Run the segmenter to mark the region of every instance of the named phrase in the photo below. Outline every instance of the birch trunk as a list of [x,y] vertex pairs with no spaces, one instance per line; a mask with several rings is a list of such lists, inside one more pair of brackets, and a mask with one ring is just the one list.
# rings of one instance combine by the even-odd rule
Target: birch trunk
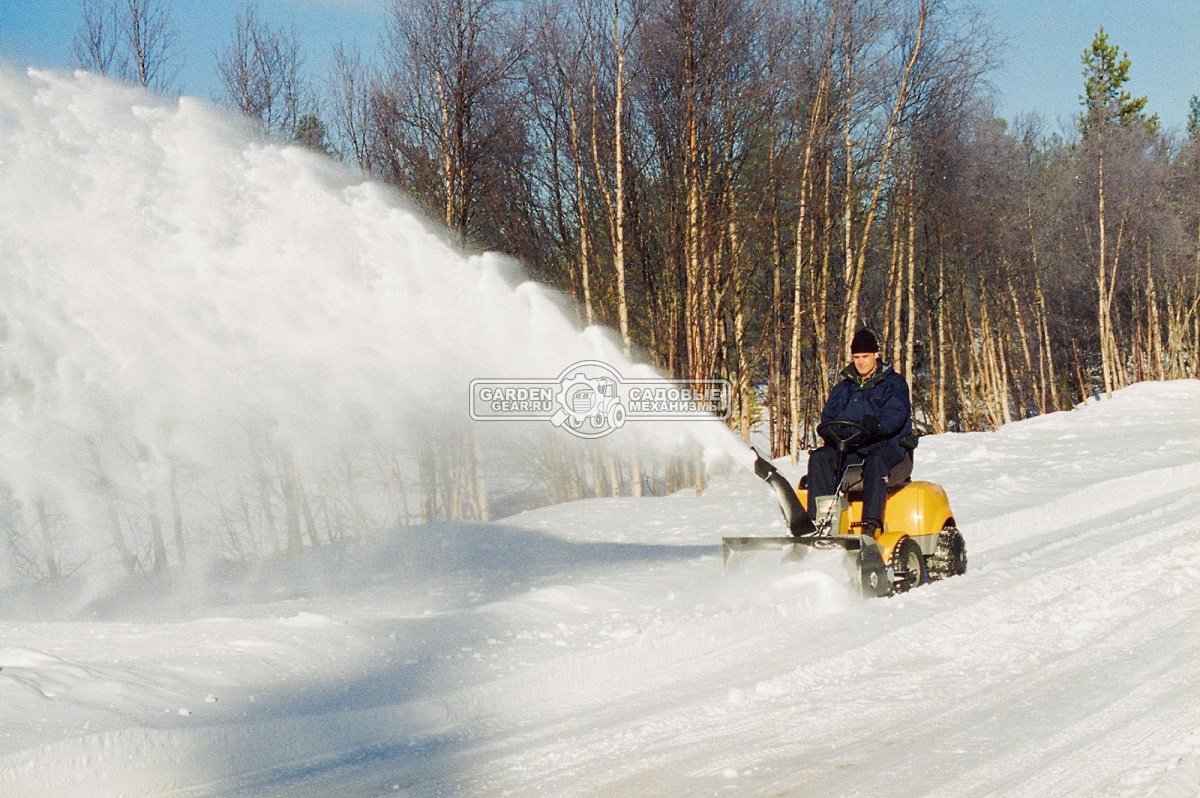
[[[802,448],[801,431],[802,387],[800,369],[804,311],[803,302],[803,280],[807,259],[805,246],[807,233],[808,207],[811,185],[812,161],[816,145],[818,126],[829,85],[829,72],[823,67],[819,78],[817,91],[809,117],[809,123],[802,158],[799,211],[796,229],[796,248],[793,291],[792,334],[790,349],[789,399],[791,440],[789,447],[793,464],[798,463]],[[824,348],[823,339],[816,337],[817,347]],[[820,325],[814,325],[815,332]]]
[[[870,200],[867,205],[863,228],[858,234],[859,240],[857,252],[853,254],[853,266],[849,268],[847,282],[848,298],[842,333],[842,352],[851,339],[858,322],[858,306],[870,237],[882,190],[888,173],[891,152],[902,113],[906,103],[910,79],[920,53],[926,16],[926,7],[922,5],[919,13],[918,26],[912,54],[906,66],[888,124],[878,171]],[[848,257],[852,254],[849,247],[850,237],[849,227],[850,207],[848,191],[846,210]],[[847,129],[847,143],[849,146],[849,129]]]

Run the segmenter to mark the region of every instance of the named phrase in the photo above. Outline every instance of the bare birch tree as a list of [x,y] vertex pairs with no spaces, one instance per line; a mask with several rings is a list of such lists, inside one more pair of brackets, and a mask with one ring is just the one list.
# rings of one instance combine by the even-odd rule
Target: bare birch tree
[[161,93],[170,91],[179,64],[178,33],[172,21],[169,2],[165,0],[80,0],[81,22],[72,44],[75,61],[80,67],[116,77],[126,82]]
[[80,27],[72,43],[73,52],[77,66],[107,76],[114,66],[119,39],[114,4],[105,0],[81,0],[80,6],[81,20]]
[[223,91],[223,101],[251,121],[262,135],[290,138],[295,134],[302,111],[302,98],[305,90],[301,74],[303,60],[296,30],[269,26],[259,17],[256,3],[248,0],[235,15],[235,31],[228,44],[217,53],[217,68]]

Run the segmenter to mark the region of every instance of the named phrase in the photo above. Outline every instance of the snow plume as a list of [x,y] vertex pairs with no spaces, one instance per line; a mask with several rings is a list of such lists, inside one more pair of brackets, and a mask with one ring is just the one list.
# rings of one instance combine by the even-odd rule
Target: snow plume
[[546,423],[473,423],[468,416],[468,381],[479,377],[555,378],[567,365],[586,358],[606,362],[628,377],[651,373],[626,361],[610,332],[578,328],[560,296],[520,278],[520,270],[500,256],[463,257],[397,194],[307,149],[257,142],[223,111],[195,99],[164,100],[90,75],[0,69],[0,497],[0,522],[10,555],[27,572],[68,571],[86,559],[148,562],[176,549],[177,528],[188,547],[249,555],[277,552],[288,529],[324,538],[386,528],[398,518],[420,518],[422,500],[415,463],[423,441],[462,447],[463,429],[473,429],[494,495],[522,490],[520,460],[535,439],[550,438],[558,449],[634,446],[653,458],[690,446],[716,457],[740,454],[732,436],[718,423],[630,424],[599,442],[581,442]]

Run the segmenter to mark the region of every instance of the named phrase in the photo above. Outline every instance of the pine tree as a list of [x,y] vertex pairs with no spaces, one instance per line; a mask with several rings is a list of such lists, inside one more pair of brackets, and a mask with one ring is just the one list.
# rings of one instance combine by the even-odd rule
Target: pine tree
[[305,146],[324,154],[329,155],[334,154],[328,142],[326,126],[316,114],[309,113],[299,116],[293,135],[293,142]]
[[1144,124],[1152,134],[1158,131],[1161,122],[1156,114],[1148,117],[1144,113],[1147,97],[1134,97],[1122,87],[1128,82],[1131,63],[1127,52],[1122,52],[1116,44],[1110,44],[1107,34],[1101,26],[1089,48],[1083,52],[1082,57],[1085,92],[1080,98],[1085,110],[1080,122],[1081,132],[1086,140],[1095,129],[1116,126],[1128,129]]

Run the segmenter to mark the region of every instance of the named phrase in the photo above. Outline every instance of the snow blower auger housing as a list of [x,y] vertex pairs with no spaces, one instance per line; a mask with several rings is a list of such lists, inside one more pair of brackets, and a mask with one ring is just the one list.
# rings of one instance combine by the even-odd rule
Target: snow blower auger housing
[[727,571],[742,552],[779,551],[785,560],[802,559],[809,550],[843,548],[855,561],[862,591],[866,596],[885,596],[908,590],[934,580],[965,573],[967,565],[965,543],[955,521],[947,495],[941,486],[931,482],[910,480],[916,436],[904,442],[908,455],[888,474],[888,495],[885,507],[883,531],[875,536],[861,534],[862,508],[862,465],[847,463],[855,442],[867,432],[861,425],[851,421],[833,421],[817,427],[821,436],[835,447],[839,456],[838,471],[842,476],[835,495],[814,498],[815,509],[806,506],[807,490],[803,479],[795,490],[772,464],[755,451],[755,473],[775,489],[789,536],[723,537],[723,556]]

